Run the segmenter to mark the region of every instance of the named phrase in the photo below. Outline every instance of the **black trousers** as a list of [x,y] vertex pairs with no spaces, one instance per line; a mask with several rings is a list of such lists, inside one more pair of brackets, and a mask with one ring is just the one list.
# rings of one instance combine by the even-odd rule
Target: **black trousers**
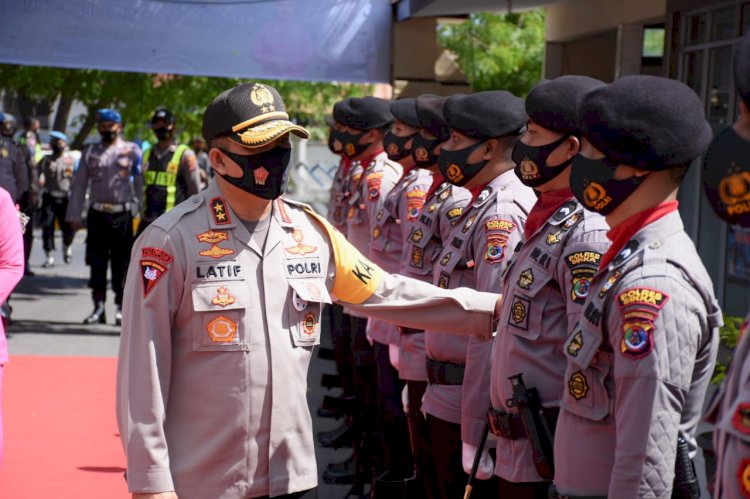
[[[287,494],[279,496],[275,496],[274,499],[317,499],[317,487],[309,490]],[[268,499],[270,496],[263,496],[255,499]]]
[[343,391],[344,396],[352,396],[355,394],[354,383],[354,357],[353,359],[350,325],[351,320],[349,315],[344,313],[342,305],[333,304],[328,306],[329,319],[331,327],[331,333],[334,346],[334,357],[337,371],[341,378]]
[[24,254],[24,260],[25,270],[29,271],[29,259],[33,242],[33,231],[36,211],[31,193],[30,192],[26,192],[19,198],[18,203],[20,210],[29,217],[23,236]]
[[421,483],[426,499],[436,499],[440,497],[437,480],[434,475],[435,471],[432,462],[432,452],[429,431],[426,418],[421,409],[422,401],[427,385],[427,381],[407,381],[408,404],[409,410],[406,415],[409,428],[409,437],[417,476]]
[[87,225],[88,233],[86,243],[86,262],[90,267],[90,273],[89,286],[92,290],[92,297],[95,302],[104,301],[106,297],[107,273],[107,266],[111,271],[111,283],[112,289],[115,294],[115,304],[122,305],[124,280],[134,239],[133,234],[132,216],[129,211],[117,213],[105,213],[90,209],[88,213]]
[[43,247],[46,253],[56,250],[54,236],[55,224],[58,223],[62,231],[63,245],[68,247],[72,244],[75,233],[68,222],[64,222],[68,204],[68,198],[57,198],[45,193],[43,196],[41,224],[42,225]]
[[[428,414],[427,421],[431,441],[434,470],[434,474],[438,481],[439,499],[453,499],[463,497],[468,476],[463,470],[462,461],[462,446],[460,425],[437,418]],[[489,480],[475,480],[472,495],[472,499],[494,498],[498,498],[498,487],[497,476]]]
[[510,482],[496,476],[499,482],[499,496],[501,499],[511,497],[521,499],[548,499],[551,482],[526,482],[518,483]]

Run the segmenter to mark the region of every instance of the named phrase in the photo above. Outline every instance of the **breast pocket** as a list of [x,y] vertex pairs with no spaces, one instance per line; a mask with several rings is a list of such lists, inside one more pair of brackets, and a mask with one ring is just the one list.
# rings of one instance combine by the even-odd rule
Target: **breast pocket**
[[194,308],[192,340],[193,351],[249,351],[249,335],[246,318],[247,311],[250,307],[250,292],[246,283],[238,283],[216,282],[217,283],[195,285],[192,291],[192,296]]
[[536,340],[541,336],[542,320],[546,304],[549,300],[549,289],[547,285],[552,279],[551,273],[533,265],[524,267],[521,262],[515,262],[514,273],[506,274],[506,279],[511,278],[506,284],[506,291],[505,295],[510,300],[510,304],[504,308],[504,316],[502,320],[509,326],[508,331],[513,334],[529,340]]
[[604,420],[610,413],[612,400],[610,387],[608,385],[611,376],[612,362],[612,353],[599,349],[601,338],[597,333],[577,325],[566,341],[564,348],[568,363],[565,376],[565,384],[563,400],[564,407],[569,411],[579,416],[596,421]]
[[308,347],[320,344],[321,326],[321,313],[323,305],[331,301],[325,289],[324,279],[318,281],[308,280],[290,280],[289,297],[287,306],[290,332],[294,345],[298,347]]

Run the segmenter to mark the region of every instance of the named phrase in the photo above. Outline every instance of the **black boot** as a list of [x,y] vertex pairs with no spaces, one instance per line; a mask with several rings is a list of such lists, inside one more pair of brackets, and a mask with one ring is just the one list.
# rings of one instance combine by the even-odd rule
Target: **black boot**
[[318,432],[317,437],[318,442],[324,447],[328,447],[337,448],[346,446],[351,447],[353,444],[353,440],[354,432],[349,423],[346,420],[342,425],[329,431],[322,432]]
[[103,301],[99,301],[95,303],[93,312],[87,317],[83,321],[84,324],[95,324],[97,323],[106,324],[105,306]]
[[355,463],[353,454],[347,459],[338,463],[332,463],[327,466],[327,468],[323,474],[323,481],[330,484],[352,484],[354,480],[355,470]]
[[378,477],[374,483],[373,490],[371,495],[372,499],[409,499],[413,498],[424,497],[424,492],[419,481],[415,475],[407,477],[399,477],[390,472],[385,472]]

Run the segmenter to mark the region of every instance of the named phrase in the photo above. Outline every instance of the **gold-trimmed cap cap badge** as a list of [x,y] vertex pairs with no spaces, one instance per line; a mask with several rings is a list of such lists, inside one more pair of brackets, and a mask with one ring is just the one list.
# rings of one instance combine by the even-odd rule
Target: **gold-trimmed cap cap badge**
[[238,85],[218,95],[205,111],[203,121],[203,136],[208,141],[218,136],[225,136],[245,147],[261,147],[289,133],[293,133],[302,138],[306,139],[310,136],[306,129],[290,121],[282,99],[274,87],[258,83],[248,83]]

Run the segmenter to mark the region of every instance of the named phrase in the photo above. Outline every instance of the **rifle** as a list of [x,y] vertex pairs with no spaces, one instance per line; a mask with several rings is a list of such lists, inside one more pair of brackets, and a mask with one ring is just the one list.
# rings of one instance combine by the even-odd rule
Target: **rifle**
[[521,373],[509,377],[513,390],[513,398],[506,400],[507,406],[517,408],[523,424],[524,429],[532,446],[532,456],[535,468],[541,477],[546,480],[552,480],[554,475],[553,449],[554,429],[551,429],[536,388],[526,388]]
[[481,459],[484,447],[487,440],[490,428],[489,420],[485,422],[479,446],[477,449],[473,463],[471,473],[468,479],[463,499],[469,499],[473,490],[473,486]]
[[699,499],[701,494],[700,487],[693,462],[689,454],[689,447],[687,442],[683,436],[679,434],[675,466],[675,476],[673,486],[672,499]]

